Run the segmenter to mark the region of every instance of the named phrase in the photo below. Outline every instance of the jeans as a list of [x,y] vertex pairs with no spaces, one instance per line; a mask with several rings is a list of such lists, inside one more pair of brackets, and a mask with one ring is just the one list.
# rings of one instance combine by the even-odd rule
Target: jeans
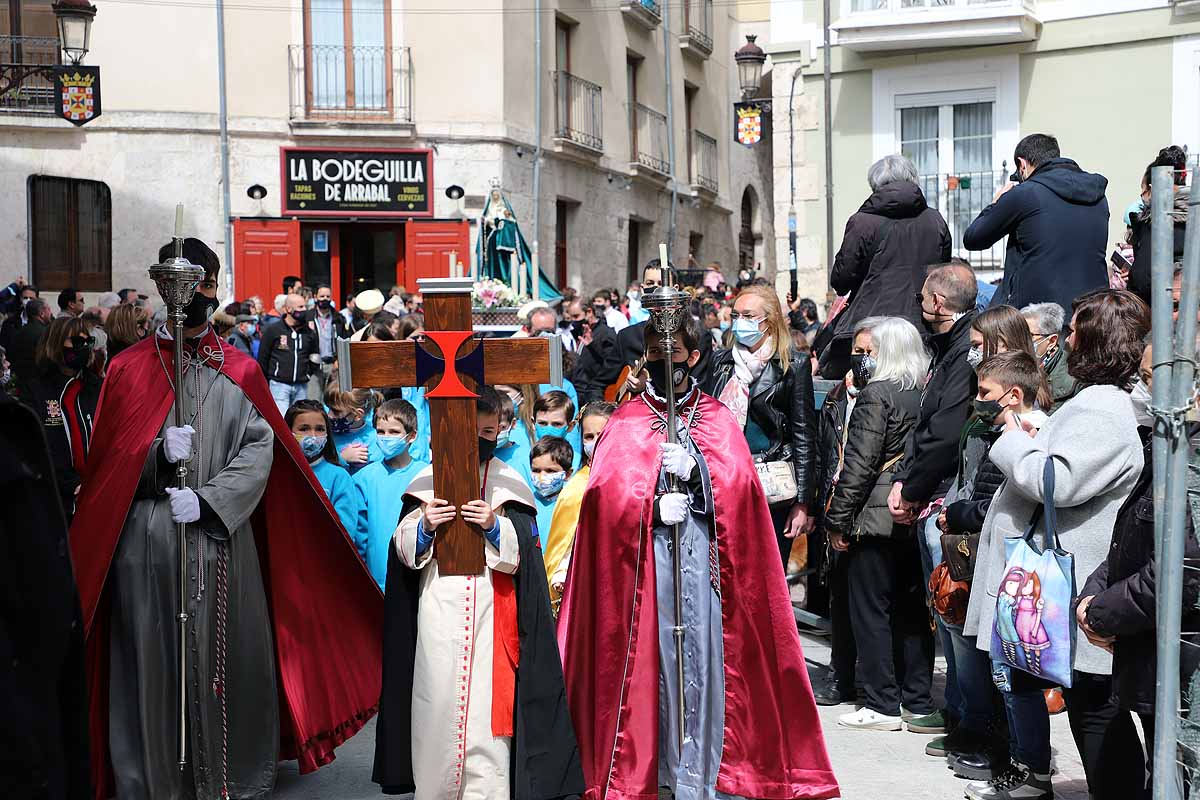
[[1051,754],[1050,735],[1050,720],[1043,693],[1051,684],[1001,662],[992,662],[992,674],[996,687],[1002,692],[1009,726],[1010,753],[1014,759],[1040,775],[1048,775],[1050,771]]
[[952,646],[955,668],[956,685],[961,694],[962,704],[960,726],[978,733],[985,732],[993,717],[995,707],[996,691],[992,678],[990,657],[976,647],[976,637],[963,635],[961,626],[946,625],[946,632]]
[[302,382],[295,384],[285,383],[269,379],[269,390],[281,415],[285,415],[289,407],[296,401],[307,399],[307,384]]
[[[937,513],[932,513],[924,520],[919,520],[915,525],[921,561],[922,572],[927,602],[929,598],[928,585],[929,579],[935,566],[943,561],[940,540],[941,533],[936,526]],[[958,684],[954,647],[949,635],[939,616],[934,613],[933,618],[946,662],[946,684],[944,702],[947,709],[960,718],[964,715],[964,700]]]
[[849,586],[849,610],[863,681],[864,705],[869,709],[888,716],[900,716],[901,706],[919,715],[931,713],[933,708],[930,698],[933,661],[933,642],[928,625],[928,612],[924,604],[916,551],[912,540],[867,536],[852,542],[846,555]]
[[1143,752],[1130,711],[1121,709],[1112,695],[1112,677],[1074,671],[1071,688],[1062,689],[1071,730],[1084,767],[1090,792],[1095,800],[1137,798],[1143,793],[1145,780]]

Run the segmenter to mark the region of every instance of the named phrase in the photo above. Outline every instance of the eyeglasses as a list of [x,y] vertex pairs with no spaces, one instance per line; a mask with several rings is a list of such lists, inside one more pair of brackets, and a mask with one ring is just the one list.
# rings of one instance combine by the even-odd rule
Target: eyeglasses
[[755,316],[749,313],[739,313],[735,311],[730,313],[730,318],[731,322],[735,322],[739,320],[748,320],[759,324],[767,318],[764,316]]
[[[935,302],[940,293],[932,292],[927,296],[920,292],[919,292],[914,295],[915,302],[923,308],[925,299],[927,297]],[[946,295],[940,295],[944,297]]]

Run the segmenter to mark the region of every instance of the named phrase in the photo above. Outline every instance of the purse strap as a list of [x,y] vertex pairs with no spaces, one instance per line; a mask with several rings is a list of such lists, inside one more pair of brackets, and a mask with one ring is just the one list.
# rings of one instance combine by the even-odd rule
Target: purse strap
[[1047,549],[1057,550],[1060,546],[1058,537],[1056,508],[1054,500],[1055,476],[1053,457],[1047,455],[1044,465],[1043,474],[1043,503],[1037,507],[1032,516],[1023,538],[1028,542],[1032,543],[1038,523],[1045,520],[1045,533],[1043,537],[1043,552]]

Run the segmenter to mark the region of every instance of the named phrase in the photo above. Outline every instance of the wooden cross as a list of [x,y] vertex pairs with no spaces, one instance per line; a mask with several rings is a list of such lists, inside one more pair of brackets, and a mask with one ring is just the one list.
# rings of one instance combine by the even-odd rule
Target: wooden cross
[[[426,386],[429,405],[435,494],[457,507],[480,497],[480,486],[474,385],[561,383],[561,344],[559,338],[477,339],[473,335],[471,292],[474,284],[470,278],[452,277],[419,279],[418,284],[424,301],[425,341],[353,342],[341,338],[338,343],[339,381],[343,391],[359,388]],[[484,541],[477,528],[466,523],[460,515],[435,538],[435,551],[440,575],[479,575],[485,566]]]

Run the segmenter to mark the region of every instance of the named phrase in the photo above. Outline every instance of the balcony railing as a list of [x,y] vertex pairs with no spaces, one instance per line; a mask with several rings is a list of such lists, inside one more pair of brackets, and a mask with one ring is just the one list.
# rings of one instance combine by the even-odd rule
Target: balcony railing
[[290,115],[292,120],[347,120],[412,123],[413,74],[409,47],[290,45],[289,51]]
[[976,6],[1017,5],[1032,6],[1032,0],[850,0],[850,13],[877,12],[905,12],[922,9],[938,9]]
[[967,259],[977,272],[1002,270],[1008,238],[1003,238],[986,251],[967,251],[963,246],[962,237],[968,226],[991,203],[996,190],[1008,180],[1009,170],[999,170],[929,175],[921,176],[918,180],[929,206],[938,209],[948,224],[952,238],[953,255]]
[[635,104],[632,135],[632,160],[636,166],[644,167],[665,176],[669,174],[668,161],[668,132],[666,116],[641,104]]
[[602,91],[600,86],[563,71],[559,71],[555,73],[556,91],[556,120],[555,137],[598,152],[603,151],[603,128]]
[[694,129],[691,133],[692,138],[691,149],[691,172],[690,181],[693,186],[717,194],[719,187],[718,176],[718,144],[716,140],[700,131]]
[[712,53],[713,40],[712,36],[713,28],[712,0],[684,0],[685,38],[682,43],[685,47],[692,48],[706,56]]
[[658,26],[661,21],[661,8],[659,0],[621,0],[620,9],[625,18],[634,22],[649,31]]
[[0,37],[0,112],[13,112],[51,115],[55,113],[55,93],[53,83],[45,69],[60,62],[59,39],[52,37],[19,37],[6,35]]

